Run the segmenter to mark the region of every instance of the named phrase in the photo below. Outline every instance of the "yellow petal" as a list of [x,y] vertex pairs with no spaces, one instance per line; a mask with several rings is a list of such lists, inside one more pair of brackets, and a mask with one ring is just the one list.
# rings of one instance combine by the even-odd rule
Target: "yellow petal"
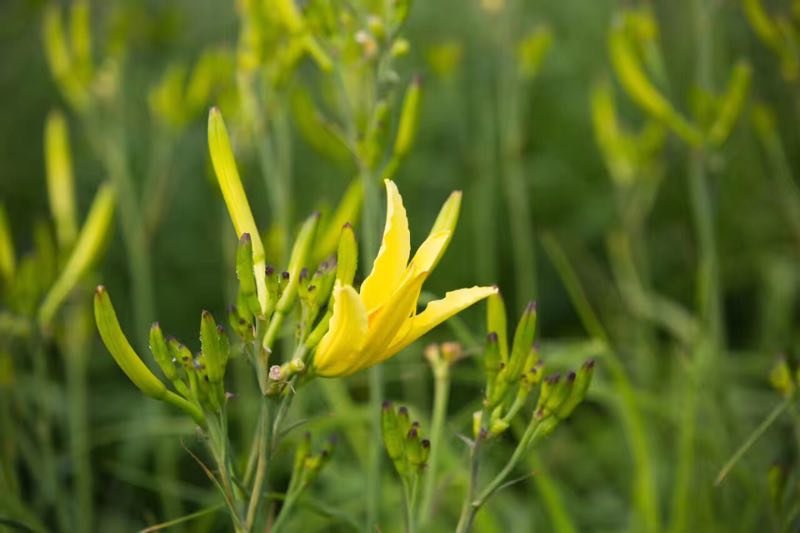
[[364,351],[368,359],[365,363],[364,368],[379,363],[387,358],[392,354],[386,354],[386,349],[390,343],[404,327],[405,323],[409,321],[416,310],[417,300],[423,283],[427,276],[428,272],[414,272],[395,292],[391,297],[374,315],[370,316],[369,331],[367,340],[364,346]]
[[418,272],[423,271],[430,272],[444,252],[452,236],[452,232],[448,230],[432,232],[420,246],[414,256],[408,268],[409,273],[412,269]]
[[258,298],[262,311],[266,308],[267,295],[265,273],[265,251],[237,169],[226,128],[220,112],[217,108],[212,108],[209,114],[208,131],[208,139],[210,154],[215,173],[238,238],[244,233],[248,233],[251,239],[253,250],[254,273],[256,281]]
[[360,298],[353,287],[349,285],[343,285],[337,280],[333,293],[333,311],[329,324],[328,331],[319,343],[314,360],[314,366],[318,374],[322,376],[331,376],[344,375],[358,357],[367,335],[368,321],[365,308]]
[[477,302],[499,291],[496,287],[473,287],[448,292],[443,299],[437,300],[429,303],[423,312],[411,319],[409,327],[404,329],[392,342],[386,351],[388,357],[412,343],[412,342],[449,318]]
[[381,246],[374,262],[372,271],[362,284],[360,292],[363,303],[368,310],[374,310],[387,300],[401,283],[405,272],[410,253],[410,236],[406,214],[401,197],[394,182],[385,179],[385,184],[387,192],[387,207],[386,222]]

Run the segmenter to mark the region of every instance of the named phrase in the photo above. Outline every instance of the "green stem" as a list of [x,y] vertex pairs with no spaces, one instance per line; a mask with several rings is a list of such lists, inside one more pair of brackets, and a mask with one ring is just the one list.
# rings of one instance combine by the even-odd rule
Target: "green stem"
[[67,322],[70,326],[66,328],[63,351],[65,358],[68,416],[68,430],[70,455],[74,476],[74,490],[76,498],[76,519],[81,528],[92,530],[93,507],[92,486],[92,468],[89,452],[89,428],[87,408],[87,355],[91,313],[84,301],[69,307]]
[[38,386],[39,411],[36,422],[36,430],[41,450],[41,468],[39,472],[42,477],[42,495],[44,499],[43,503],[54,507],[59,527],[62,531],[67,531],[69,527],[69,519],[66,511],[68,506],[62,496],[61,488],[58,479],[58,470],[53,439],[51,403],[52,401],[45,347],[40,336],[35,335],[32,342],[32,354],[34,375]]
[[434,391],[434,401],[431,428],[431,442],[430,453],[426,471],[421,504],[421,523],[426,524],[431,516],[433,504],[433,496],[436,485],[436,477],[439,455],[441,450],[444,425],[446,416],[450,385],[450,366],[448,362],[440,361],[434,364],[434,374],[435,378]]
[[[456,533],[465,533],[471,530],[475,512],[471,506],[475,499],[478,489],[479,462],[480,450],[483,438],[480,434],[473,444],[470,451],[470,474],[468,480],[468,485],[458,523],[456,529]],[[485,421],[485,416],[481,418]],[[484,415],[486,414],[484,409]]]
[[261,433],[258,445],[258,456],[255,477],[249,503],[246,517],[245,526],[248,531],[252,530],[261,503],[263,499],[262,495],[264,483],[268,475],[268,467],[270,460],[272,441],[272,428],[270,399],[262,396],[258,427]]

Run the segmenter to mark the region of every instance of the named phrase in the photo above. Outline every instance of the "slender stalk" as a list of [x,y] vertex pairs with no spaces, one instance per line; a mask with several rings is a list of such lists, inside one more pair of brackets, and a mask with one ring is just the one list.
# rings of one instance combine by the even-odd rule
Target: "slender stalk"
[[479,460],[482,438],[480,435],[475,441],[470,451],[470,472],[467,489],[458,523],[456,529],[456,533],[466,533],[471,529],[475,511],[472,508],[472,504],[475,500],[478,489]]
[[69,306],[67,318],[63,351],[65,358],[67,403],[68,409],[68,427],[70,458],[74,474],[74,490],[76,502],[76,522],[88,530],[92,529],[93,508],[92,485],[92,467],[89,454],[89,428],[87,408],[87,364],[89,321],[91,314],[86,301]]
[[436,477],[439,455],[441,450],[444,425],[446,416],[450,385],[450,364],[445,361],[438,361],[434,365],[434,401],[431,428],[431,448],[426,471],[420,508],[421,512],[421,523],[426,524],[431,516],[433,504],[433,496],[436,485]]
[[256,471],[247,511],[245,526],[248,531],[252,529],[262,500],[263,488],[268,472],[269,457],[271,454],[272,428],[270,399],[262,396],[258,427],[261,434],[259,439]]

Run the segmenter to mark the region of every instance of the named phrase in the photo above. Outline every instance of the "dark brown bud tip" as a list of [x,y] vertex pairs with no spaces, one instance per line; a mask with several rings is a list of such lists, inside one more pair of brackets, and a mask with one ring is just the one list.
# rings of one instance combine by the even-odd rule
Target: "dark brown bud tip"
[[489,332],[487,336],[487,341],[490,343],[494,343],[498,342],[498,334],[495,332]]
[[[308,278],[308,269],[304,267],[301,271],[299,277],[300,281],[302,281]],[[288,273],[285,274],[287,274],[286,279],[288,279]]]
[[574,382],[576,378],[576,375],[574,371],[571,371],[567,376],[567,382],[570,383]]
[[201,318],[207,319],[210,315],[209,311],[205,310],[202,310],[201,316],[203,317]]
[[526,312],[531,313],[531,312],[535,312],[537,309],[537,302],[535,301],[530,301],[527,306],[526,308]]
[[589,359],[582,365],[587,369],[592,369],[595,365],[595,360],[593,359]]
[[222,325],[218,325],[217,328],[217,333],[221,335],[225,333],[224,327]]
[[420,425],[419,421],[413,421],[411,425],[412,428],[419,428],[420,426]]
[[346,222],[342,227],[342,229],[352,229],[353,226],[352,225],[350,222]]
[[275,271],[274,267],[270,264],[267,264],[266,267],[265,271],[267,276],[271,276],[273,275]]
[[426,449],[429,448],[431,444],[429,439],[423,439],[421,442],[422,447]]
[[385,410],[391,409],[393,405],[391,401],[389,400],[384,400],[382,404],[382,409]]
[[401,406],[398,410],[398,412],[399,414],[404,416],[408,415],[408,410],[406,406]]
[[549,384],[553,385],[557,384],[560,381],[561,375],[558,373],[549,376],[545,379],[549,382]]
[[287,280],[291,277],[290,276],[289,272],[285,271],[284,270],[281,274],[281,278],[285,280]]
[[310,292],[313,292],[316,288],[316,286],[314,285],[309,285],[307,289],[309,293]]
[[243,244],[246,244],[250,242],[251,241],[251,237],[249,233],[247,232],[246,232],[242,234],[240,238],[240,242]]
[[413,427],[409,430],[407,435],[409,439],[414,439],[418,438],[418,432],[417,428]]

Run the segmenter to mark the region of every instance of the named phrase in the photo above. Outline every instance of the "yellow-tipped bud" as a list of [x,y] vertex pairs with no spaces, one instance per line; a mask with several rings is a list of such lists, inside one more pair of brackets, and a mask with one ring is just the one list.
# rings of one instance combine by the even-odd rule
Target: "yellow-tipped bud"
[[48,115],[45,131],[45,156],[48,192],[50,207],[55,223],[56,231],[59,245],[62,250],[68,250],[74,242],[77,232],[77,228],[74,192],[74,181],[71,162],[70,149],[67,124],[64,115],[58,111],[53,111]]
[[158,399],[162,399],[167,391],[166,387],[149,369],[142,361],[130,344],[121,329],[114,309],[107,291],[103,286],[98,286],[95,293],[94,304],[95,318],[99,333],[106,347],[119,366],[127,376],[145,395]]
[[125,336],[121,329],[109,295],[103,286],[98,286],[95,292],[94,309],[96,324],[101,337],[106,347],[119,366],[130,380],[147,396],[169,403],[187,412],[199,425],[204,425],[206,419],[199,407],[170,391],[166,387],[149,369],[134,350]]
[[115,203],[115,194],[110,184],[104,184],[100,189],[95,197],[86,220],[75,245],[60,275],[46,296],[39,311],[39,323],[45,325],[49,323],[63,301],[69,293],[96,260],[105,242],[111,226]]
[[355,234],[350,224],[345,224],[341,230],[337,253],[337,264],[336,279],[344,285],[352,285],[357,268],[358,250]]
[[208,131],[209,148],[213,166],[230,216],[235,228],[238,239],[245,233],[249,233],[252,242],[254,271],[257,287],[258,299],[263,312],[266,308],[267,299],[266,292],[265,269],[266,264],[264,248],[242,184],[234,158],[228,134],[221,114],[217,108],[212,108],[209,114]]

